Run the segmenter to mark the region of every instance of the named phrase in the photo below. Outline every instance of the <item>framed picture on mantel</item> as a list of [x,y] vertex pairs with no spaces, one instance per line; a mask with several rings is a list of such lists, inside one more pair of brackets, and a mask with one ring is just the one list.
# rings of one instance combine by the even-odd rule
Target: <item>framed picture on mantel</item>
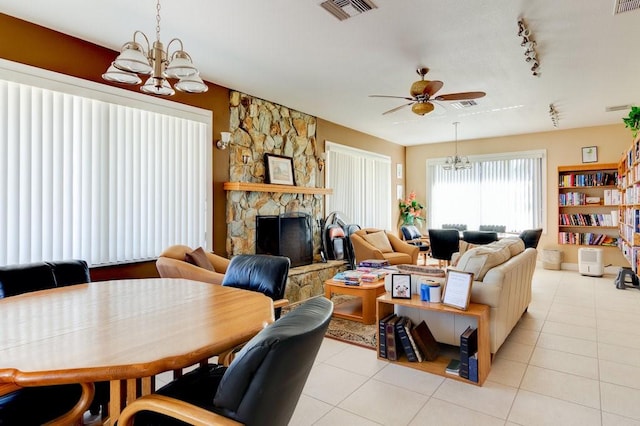
[[266,177],[266,183],[270,184],[295,185],[295,180],[293,166],[293,159],[289,157],[265,153],[264,158]]

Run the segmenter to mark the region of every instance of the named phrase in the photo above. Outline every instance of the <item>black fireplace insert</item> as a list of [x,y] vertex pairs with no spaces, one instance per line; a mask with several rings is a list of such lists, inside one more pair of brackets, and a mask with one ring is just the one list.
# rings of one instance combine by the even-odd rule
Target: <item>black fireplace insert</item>
[[303,213],[286,213],[279,215],[262,215],[256,216],[256,254],[267,254],[285,256],[289,258],[291,262],[291,267],[307,265],[313,263],[313,239],[311,221],[310,215]]

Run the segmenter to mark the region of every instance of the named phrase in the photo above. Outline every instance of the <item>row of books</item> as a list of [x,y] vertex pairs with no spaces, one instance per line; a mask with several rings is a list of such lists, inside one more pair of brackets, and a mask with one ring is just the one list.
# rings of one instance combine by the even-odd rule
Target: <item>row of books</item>
[[612,172],[596,171],[598,172],[576,174],[578,173],[565,174],[560,176],[559,183],[560,187],[596,186],[616,185],[617,179],[617,172]]
[[[574,206],[593,205],[616,206],[620,204],[622,196],[620,191],[614,189],[604,190],[604,200],[602,200],[598,197],[588,197],[584,192],[568,192],[559,194],[559,206]],[[592,200],[598,202],[591,202]]]
[[640,209],[631,207],[622,210],[622,216],[621,218],[622,222],[628,225],[633,228],[634,232],[640,232]]
[[567,226],[618,226],[618,218],[619,216],[617,211],[612,211],[611,214],[598,214],[594,213],[590,214],[559,214],[559,224]]
[[477,333],[477,329],[469,326],[460,336],[460,359],[452,359],[447,366],[445,370],[446,373],[459,376],[466,379],[478,383],[478,354]]
[[604,234],[588,233],[562,232],[558,232],[558,243],[561,244],[589,245],[612,246],[617,246],[618,242],[618,238],[616,237]]
[[414,327],[410,318],[391,314],[386,317],[379,320],[379,333],[380,337],[379,348],[379,356],[393,361],[397,361],[403,351],[406,356],[408,361],[412,362],[433,361],[438,357],[439,351],[439,347],[437,342],[428,327],[424,320]]

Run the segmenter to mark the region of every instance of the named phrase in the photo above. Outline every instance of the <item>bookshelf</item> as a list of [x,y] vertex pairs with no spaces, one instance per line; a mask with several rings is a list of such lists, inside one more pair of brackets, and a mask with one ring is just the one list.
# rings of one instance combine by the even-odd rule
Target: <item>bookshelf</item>
[[619,226],[620,242],[619,246],[623,255],[630,264],[635,274],[638,274],[639,270],[640,256],[640,137],[635,139],[627,151],[625,152],[618,165],[618,188],[621,194],[621,202],[619,208],[620,221]]
[[[478,383],[474,382],[455,375],[446,374],[445,370],[451,358],[442,353],[435,361],[409,362],[403,353],[396,362],[379,356],[379,346],[377,350],[379,359],[439,375],[452,379],[479,386],[483,384],[489,373],[491,366],[489,319],[490,306],[471,302],[467,310],[460,310],[438,303],[432,303],[421,301],[418,295],[414,295],[409,299],[402,299],[392,298],[389,291],[377,298],[377,321],[394,312],[396,306],[403,306],[409,308],[439,312],[470,317],[476,319],[478,342]],[[377,336],[378,346],[380,341],[380,331],[378,327]]]
[[587,164],[558,167],[558,244],[565,246],[617,247],[619,236],[619,216],[620,192],[617,185],[618,165],[614,163],[604,164]]

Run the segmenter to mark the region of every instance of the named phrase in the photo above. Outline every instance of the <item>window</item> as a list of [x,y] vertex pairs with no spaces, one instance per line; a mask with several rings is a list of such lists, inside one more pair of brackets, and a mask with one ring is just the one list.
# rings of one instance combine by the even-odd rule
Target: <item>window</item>
[[327,153],[326,174],[327,186],[333,189],[333,195],[327,196],[326,207],[327,214],[336,211],[343,213],[349,221],[362,227],[370,227],[384,229],[391,229],[391,162],[389,157],[371,153],[330,142],[326,142],[325,148]]
[[467,170],[449,171],[442,169],[443,159],[427,161],[428,215],[429,227],[439,228],[444,224],[466,224],[469,229],[479,229],[479,225],[505,225],[507,231],[515,232],[544,226],[546,191],[546,153],[542,151],[520,152],[470,157],[473,167]]
[[80,258],[92,265],[136,261],[155,257],[168,245],[179,243],[195,246],[207,246],[211,219],[209,214],[211,179],[211,112],[129,93],[119,96],[107,92],[124,92],[117,89],[23,66],[8,66],[4,60],[0,65],[0,209],[0,264],[26,263],[35,261]]

